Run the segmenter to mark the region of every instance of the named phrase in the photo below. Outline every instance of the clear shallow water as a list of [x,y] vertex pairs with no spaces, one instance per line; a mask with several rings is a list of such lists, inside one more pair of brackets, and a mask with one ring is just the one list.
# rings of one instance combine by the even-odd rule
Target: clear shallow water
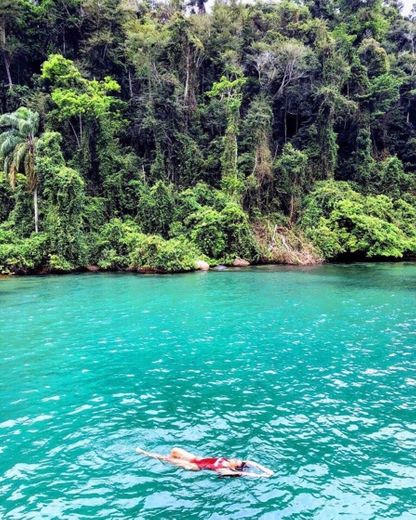
[[[0,281],[0,519],[64,518],[159,519],[345,519],[416,518],[416,311],[416,264],[364,264],[316,267],[312,269],[258,268],[236,272],[214,272],[172,276],[86,275],[15,278]],[[200,454],[234,456],[255,459],[276,470],[275,476],[265,480],[219,479],[211,472],[190,473],[134,454],[136,446],[165,453],[177,445]]]

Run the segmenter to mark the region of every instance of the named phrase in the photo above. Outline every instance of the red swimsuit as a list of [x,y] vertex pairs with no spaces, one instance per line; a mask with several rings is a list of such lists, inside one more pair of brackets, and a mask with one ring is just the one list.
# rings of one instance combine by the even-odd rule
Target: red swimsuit
[[193,458],[190,462],[194,463],[198,466],[200,470],[210,470],[215,471],[226,468],[229,469],[225,463],[228,462],[228,459],[221,457],[222,458],[212,457],[210,458]]

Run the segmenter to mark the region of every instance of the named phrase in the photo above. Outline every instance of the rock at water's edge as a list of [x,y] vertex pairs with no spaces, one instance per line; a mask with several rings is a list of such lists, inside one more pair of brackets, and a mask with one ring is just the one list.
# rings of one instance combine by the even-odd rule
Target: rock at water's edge
[[233,266],[236,267],[246,267],[250,265],[250,262],[244,259],[240,258],[236,258],[233,263]]
[[137,268],[137,272],[141,274],[161,274],[165,272],[166,271],[159,271],[153,268],[146,266],[141,266]]
[[195,267],[197,270],[206,271],[210,268],[208,263],[202,260],[197,260],[195,263]]
[[97,272],[99,271],[99,267],[96,265],[87,265],[86,267],[87,271],[92,272]]

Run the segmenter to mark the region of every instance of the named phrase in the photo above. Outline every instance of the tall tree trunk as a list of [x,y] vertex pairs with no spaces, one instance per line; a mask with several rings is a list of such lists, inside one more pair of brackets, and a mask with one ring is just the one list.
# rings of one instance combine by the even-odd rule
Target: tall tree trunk
[[7,16],[2,15],[0,18],[0,50],[2,50],[4,64],[8,81],[8,87],[12,89],[13,83],[10,70],[10,63],[8,55],[6,48],[6,22]]
[[82,117],[80,113],[79,116],[79,139],[82,144],[83,136],[83,128]]
[[130,68],[128,72],[128,77],[129,89],[130,99],[133,98],[133,91],[132,80]]
[[70,128],[71,128],[76,139],[78,149],[80,149],[80,140],[76,131],[70,120],[69,122]]
[[11,89],[13,87],[13,83],[10,70],[10,63],[7,54],[5,50],[3,50],[3,54],[4,64],[8,81],[8,87]]
[[186,76],[184,92],[184,105],[188,108],[189,87],[190,73],[190,47],[188,43],[186,54]]
[[290,200],[290,210],[289,219],[290,225],[292,225],[294,221],[295,211],[294,196],[292,192]]
[[38,211],[38,197],[37,188],[36,186],[33,192],[33,196],[34,214],[35,228],[35,232],[38,233],[38,222],[39,218]]
[[285,106],[284,119],[284,142],[287,143],[287,110]]

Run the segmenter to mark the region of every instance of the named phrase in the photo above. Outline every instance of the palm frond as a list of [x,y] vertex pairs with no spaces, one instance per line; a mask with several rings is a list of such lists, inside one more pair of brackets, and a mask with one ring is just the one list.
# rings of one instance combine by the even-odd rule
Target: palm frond
[[9,181],[12,188],[14,190],[16,186],[16,177],[17,169],[16,169],[14,161],[12,161],[9,171]]
[[15,128],[18,128],[18,124],[19,118],[15,114],[17,113],[7,113],[0,116],[0,126]]
[[[21,169],[22,163],[24,166],[23,162],[28,151],[28,147],[27,142],[22,142],[15,146],[13,155],[13,159],[16,165],[16,169],[22,173]],[[26,170],[25,173],[27,173]]]
[[15,189],[16,183],[16,173],[17,173],[15,164],[11,155],[9,155],[5,158],[4,163],[4,171],[8,174],[9,182],[13,190]]
[[35,136],[39,129],[39,114],[25,107],[21,107],[15,111],[16,112],[0,115],[0,127],[7,127],[8,129],[0,133],[0,160],[3,159],[5,172],[9,174],[9,181],[14,189],[16,182],[16,173],[20,171],[26,175],[29,190],[32,191],[36,188],[37,182],[37,178],[35,168],[35,161],[34,150],[37,140]]
[[27,176],[28,190],[31,192],[33,192],[37,185],[37,178],[35,172],[35,170],[34,157],[32,153],[27,153],[25,156],[25,171]]
[[27,136],[30,134],[35,135],[39,128],[39,114],[25,107],[21,107],[15,111],[16,112],[4,114],[0,116],[0,126],[7,127],[14,129],[23,136]]
[[6,174],[9,170],[10,163],[12,159],[11,158],[10,156],[6,156],[4,159],[3,166],[4,171]]
[[33,135],[37,134],[38,130],[39,130],[40,118],[39,114],[36,112],[32,112],[31,119],[32,129],[32,133]]
[[1,133],[0,134],[0,145],[1,145],[3,141],[9,137],[11,135],[18,136],[18,134],[17,130],[13,129],[9,129],[11,130],[7,130]]
[[39,123],[39,114],[30,110],[25,107],[20,107],[15,113],[17,117],[18,121],[18,128],[19,132],[23,135],[27,135],[31,134],[34,135],[38,131]]
[[0,158],[4,158],[14,151],[15,147],[21,143],[22,141],[21,137],[18,136],[12,133],[9,133],[9,135],[5,136],[0,146]]

